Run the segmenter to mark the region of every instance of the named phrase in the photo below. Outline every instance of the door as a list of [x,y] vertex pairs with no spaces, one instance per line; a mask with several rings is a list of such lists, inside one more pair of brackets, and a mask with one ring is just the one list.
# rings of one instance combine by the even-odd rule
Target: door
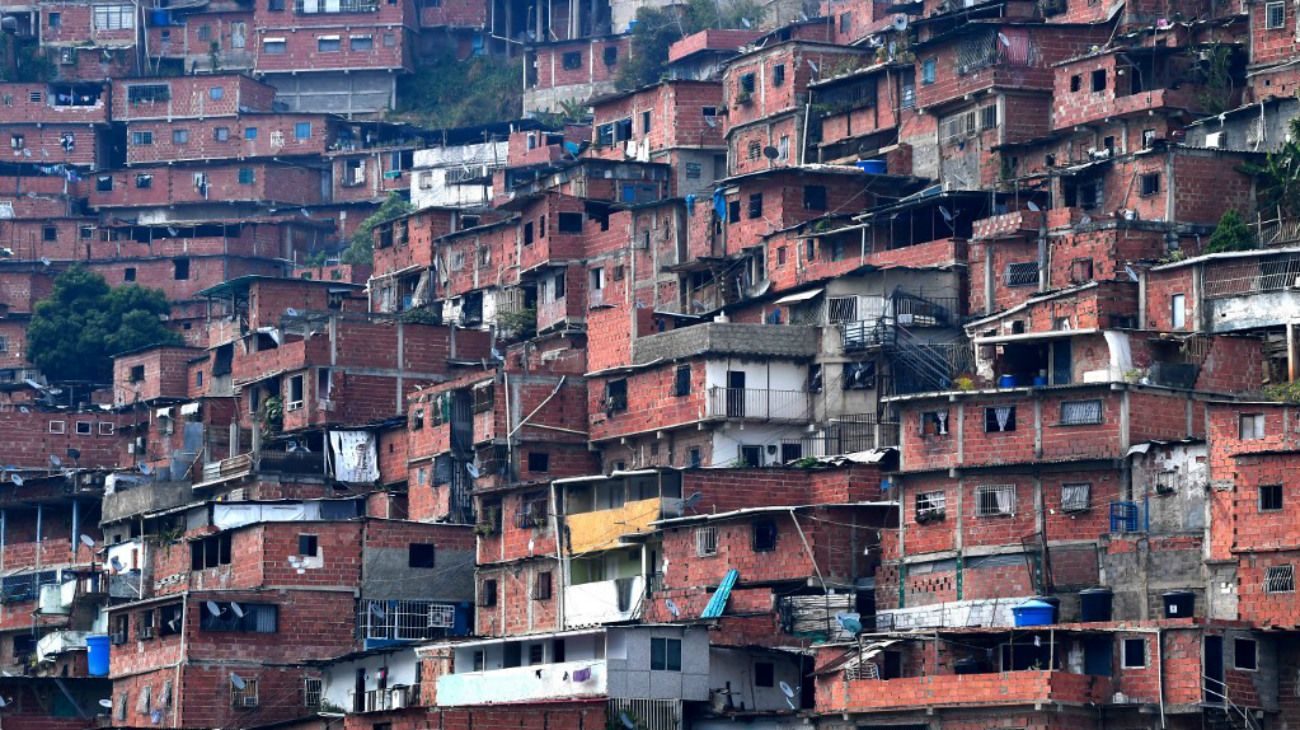
[[1072,348],[1069,340],[1058,340],[1052,344],[1052,385],[1063,385],[1070,384],[1072,375]]
[[1224,683],[1224,675],[1223,638],[1219,636],[1204,636],[1204,663],[1205,671],[1204,700],[1206,704],[1215,705],[1223,705],[1223,696],[1226,692],[1226,687]]
[[746,374],[742,371],[727,371],[726,416],[736,418],[745,417],[745,390]]

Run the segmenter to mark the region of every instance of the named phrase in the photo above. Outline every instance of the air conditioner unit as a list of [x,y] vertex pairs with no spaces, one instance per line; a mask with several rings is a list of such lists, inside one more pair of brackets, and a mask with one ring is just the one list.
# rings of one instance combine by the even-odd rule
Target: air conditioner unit
[[1205,147],[1217,149],[1222,148],[1225,137],[1225,133],[1221,131],[1207,134],[1205,142]]

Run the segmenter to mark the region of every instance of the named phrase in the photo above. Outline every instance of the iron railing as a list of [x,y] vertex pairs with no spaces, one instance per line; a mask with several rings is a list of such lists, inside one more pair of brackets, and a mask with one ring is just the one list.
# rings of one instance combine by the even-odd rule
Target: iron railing
[[711,387],[709,393],[707,417],[714,418],[798,422],[805,422],[810,419],[812,411],[812,395],[809,391]]

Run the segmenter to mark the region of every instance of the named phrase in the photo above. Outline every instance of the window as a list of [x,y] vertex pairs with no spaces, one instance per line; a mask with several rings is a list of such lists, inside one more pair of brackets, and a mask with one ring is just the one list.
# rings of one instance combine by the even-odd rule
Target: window
[[111,192],[113,188],[113,177],[108,175],[101,175],[96,178],[96,192]]
[[523,245],[528,246],[532,244],[535,240],[534,225],[535,224],[531,221],[524,223],[523,230]]
[[838,19],[839,23],[839,33],[846,34],[851,31],[852,19],[852,13],[846,12],[839,15]]
[[551,571],[542,571],[535,574],[534,585],[534,599],[539,601],[546,600],[550,600],[552,596],[552,575]]
[[390,31],[383,34],[382,41],[384,47],[388,48],[392,48],[396,47],[396,35]]
[[688,466],[692,468],[700,468],[702,465],[702,450],[698,447],[691,447],[688,452]]
[[93,432],[93,422],[78,421],[75,425],[75,432],[79,435],[91,435]]
[[754,73],[749,73],[741,75],[740,79],[740,91],[742,98],[748,97],[750,95],[755,91],[756,85],[756,78]]
[[651,651],[650,670],[655,671],[681,671],[681,639],[651,637]]
[[806,210],[812,210],[823,211],[827,209],[827,190],[825,186],[821,185],[806,185],[803,189],[803,205]]
[[319,678],[304,678],[303,697],[305,708],[320,710],[323,692],[323,680]]
[[125,614],[114,616],[113,629],[110,636],[112,645],[118,645],[125,644],[128,638],[129,624],[129,616]]
[[1258,651],[1257,642],[1252,639],[1236,638],[1234,641],[1234,668],[1239,670],[1254,671],[1258,669]]
[[1265,28],[1269,30],[1285,29],[1285,2],[1276,1],[1265,3]]
[[1149,149],[1154,145],[1156,138],[1156,129],[1144,129],[1142,133],[1142,145],[1143,149]]
[[251,185],[255,183],[255,170],[250,167],[241,167],[238,171],[238,180],[239,184],[247,185]]
[[1063,512],[1078,512],[1087,511],[1090,507],[1090,495],[1091,487],[1090,483],[1062,483],[1061,508]]
[[1151,196],[1160,193],[1160,179],[1161,177],[1159,173],[1148,173],[1142,175],[1140,179],[1141,193],[1142,196]]
[[244,681],[244,686],[240,688],[231,683],[231,700],[232,706],[243,708],[256,707],[259,705],[258,688],[258,680],[254,678],[241,677]]
[[272,39],[268,38],[263,40],[263,52],[268,55],[282,55],[286,53],[287,49],[287,42],[283,39]]
[[774,87],[779,87],[783,85],[785,80],[785,73],[786,69],[784,64],[776,64],[773,68],[772,82]]
[[770,662],[756,662],[754,666],[754,686],[759,687],[771,688],[775,686],[775,665]]
[[350,37],[350,49],[355,52],[367,52],[373,50],[374,47],[372,35],[354,35]]
[[64,421],[49,421],[47,429],[48,433],[53,434],[64,434],[66,430],[66,425]]
[[994,486],[978,486],[975,491],[976,503],[976,515],[981,517],[1010,515],[1014,514],[1016,497],[1014,485],[998,485]]
[[318,38],[318,52],[326,53],[329,52],[339,52],[341,49],[341,40],[339,36],[323,36]]
[[652,113],[649,111],[642,111],[642,129],[644,134],[650,133],[652,126]]
[[0,353],[7,353],[9,349],[8,346],[8,336],[0,336]]
[[1082,76],[1077,74],[1070,77],[1070,92],[1077,92],[1081,90],[1082,86]]
[[303,556],[314,557],[318,555],[319,551],[319,540],[317,535],[309,534],[298,534],[298,550],[297,555]]
[[191,541],[191,570],[196,571],[231,564],[231,537],[229,532]]
[[1010,287],[1029,286],[1037,286],[1039,282],[1039,266],[1037,261],[1007,263],[1005,278],[1006,286]]
[[754,193],[749,195],[747,213],[749,219],[754,219],[761,218],[763,213],[763,195],[760,193]]
[[49,12],[47,15],[47,23],[48,27],[53,28],[61,27],[61,12]]
[[114,30],[128,30],[134,28],[134,6],[130,4],[103,4],[94,6],[93,24],[95,30],[103,31]]
[[1096,93],[1105,91],[1107,87],[1107,74],[1105,69],[1096,69],[1091,74],[1091,88],[1092,92]]
[[296,122],[294,128],[294,133],[295,139],[300,141],[310,139],[312,132],[312,126],[310,122]]
[[1083,284],[1093,280],[1093,261],[1089,258],[1077,258],[1071,261],[1070,270],[1070,280],[1072,284]]
[[740,445],[740,451],[739,462],[741,466],[754,468],[762,466],[762,447],[758,445]]
[[136,131],[132,133],[132,145],[137,146],[145,146],[153,144],[153,135],[151,131]]
[[918,493],[915,500],[915,518],[918,523],[925,523],[930,521],[943,519],[946,512],[946,493],[942,491],[931,491]]
[[607,66],[613,66],[618,64],[618,54],[619,50],[617,46],[605,46],[602,51],[602,57],[603,63]]
[[124,269],[124,281],[131,282],[136,280],[136,267],[128,267]]
[[413,568],[426,569],[435,567],[435,545],[431,543],[412,543],[408,545],[408,567]]
[[704,527],[696,528],[694,532],[697,557],[708,557],[716,555],[718,551],[718,531],[716,526],[708,526]]
[[937,411],[923,412],[921,415],[920,431],[922,436],[943,436],[948,435],[948,411]]
[[1144,668],[1147,666],[1146,649],[1146,640],[1141,638],[1123,640],[1122,664],[1123,668]]
[[676,397],[681,397],[689,395],[691,391],[691,370],[689,364],[676,367],[674,375],[674,388],[673,395]]
[[565,212],[561,212],[557,214],[557,229],[559,233],[571,233],[576,234],[582,232],[583,217],[583,213]]
[[200,25],[197,32],[197,37],[199,41],[207,42],[211,40],[211,25]]
[[985,431],[991,433],[1016,431],[1016,408],[1012,406],[1002,406],[985,408]]
[[1286,565],[1272,566],[1267,569],[1265,580],[1265,592],[1270,593],[1289,593],[1295,591],[1294,574],[1294,565]]
[[474,388],[472,392],[472,413],[480,413],[492,410],[494,403],[494,389],[491,383],[487,383]]
[[480,598],[480,605],[484,607],[489,607],[497,605],[497,581],[494,579],[488,579],[483,582],[482,590]]
[[251,141],[258,139],[258,127],[249,127],[245,129],[244,136],[246,140]]
[[599,125],[596,130],[596,145],[608,146],[614,144],[614,125],[611,123]]
[[216,101],[223,99],[224,95],[224,88],[219,86],[210,87],[209,93],[210,99]]
[[115,430],[115,424],[110,422],[100,422],[98,425],[98,433],[102,436],[110,436],[114,434]]
[[623,142],[631,139],[632,135],[632,120],[629,116],[629,118],[618,121],[614,123],[614,130],[615,142]]
[[1061,402],[1060,420],[1062,425],[1098,424],[1102,422],[1102,402],[1098,399],[1093,400]]
[[549,471],[549,453],[544,451],[529,451],[527,458],[527,465],[528,471],[536,473],[544,473]]
[[562,65],[565,70],[574,70],[582,68],[582,56],[581,52],[574,51],[562,54]]
[[1171,298],[1171,324],[1174,329],[1182,329],[1186,327],[1186,298],[1184,294],[1174,294]]
[[172,136],[173,144],[187,144],[189,140],[189,131],[186,129],[174,129],[172,132]]
[[128,103],[133,104],[166,102],[170,100],[170,86],[166,84],[143,84],[128,87]]
[[152,610],[146,610],[137,614],[137,634],[140,639],[151,639],[154,635],[154,626],[155,612]]
[[752,543],[754,552],[770,552],[776,550],[777,540],[777,529],[775,521],[771,520],[760,520],[753,523],[752,530]]
[[1265,416],[1262,414],[1244,414],[1239,417],[1239,436],[1240,440],[1257,440],[1265,437]]
[[1263,485],[1259,487],[1259,511],[1277,511],[1283,509],[1284,498],[1283,487],[1280,483],[1275,485]]
[[58,240],[58,230],[56,226],[50,225],[45,225],[42,229],[42,237],[45,242],[53,242]]
[[932,58],[924,60],[922,68],[922,81],[923,85],[935,84],[937,60]]
[[182,604],[176,603],[163,606],[158,609],[158,615],[157,636],[162,637],[179,634],[183,626],[182,613]]
[[728,202],[728,209],[727,218],[730,223],[737,223],[740,219],[740,204],[739,200],[733,200]]

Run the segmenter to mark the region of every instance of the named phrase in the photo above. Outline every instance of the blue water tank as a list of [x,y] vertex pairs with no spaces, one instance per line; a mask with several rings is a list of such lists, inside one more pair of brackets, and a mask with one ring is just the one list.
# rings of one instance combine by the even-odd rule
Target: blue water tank
[[998,380],[998,388],[1014,388],[1017,384],[1017,379],[1015,375],[1001,375]]
[[1012,609],[1014,618],[1014,626],[1019,627],[1049,625],[1055,623],[1056,607],[1045,601],[1034,599],[1030,599]]
[[855,163],[863,172],[870,174],[886,174],[887,170],[886,162],[883,160],[861,160]]
[[88,635],[86,639],[87,651],[88,673],[92,676],[102,677],[108,675],[110,670],[110,640],[108,635]]
[[169,10],[162,8],[153,8],[150,13],[150,25],[157,27],[165,27],[170,25]]

